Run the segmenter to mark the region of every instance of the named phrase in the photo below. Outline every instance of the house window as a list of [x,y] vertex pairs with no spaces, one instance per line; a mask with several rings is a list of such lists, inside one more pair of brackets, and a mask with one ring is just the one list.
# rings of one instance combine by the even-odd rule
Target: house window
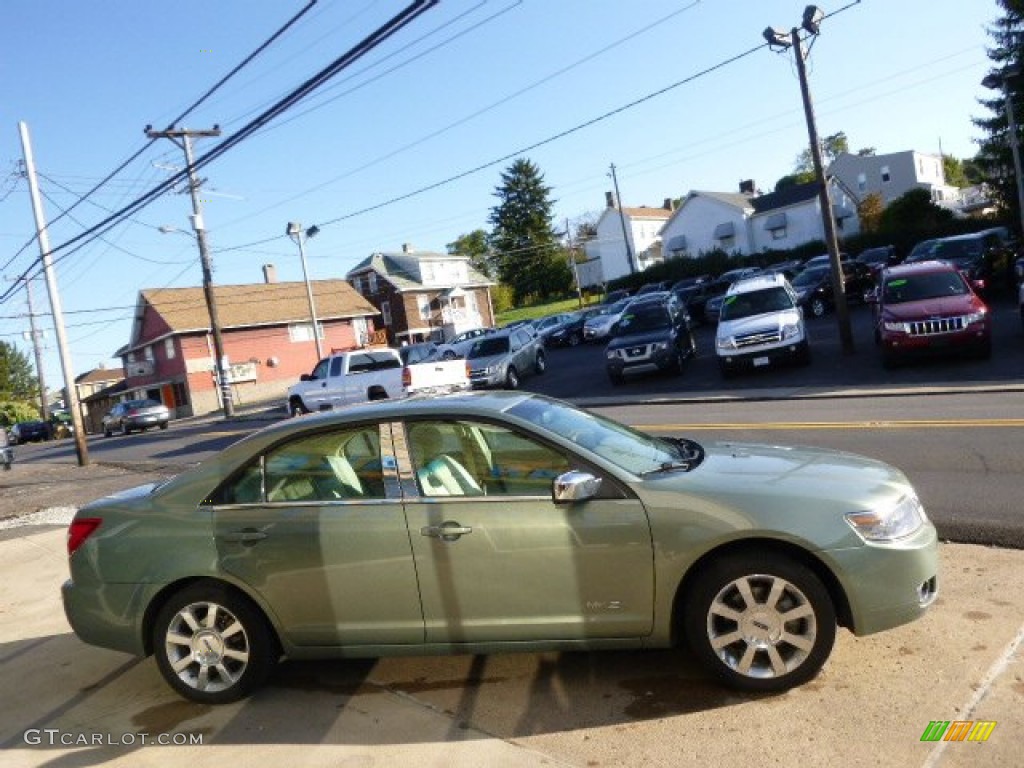
[[889,166],[882,166],[881,171],[881,181],[884,183],[889,183],[891,180],[891,178]]
[[[294,343],[311,341],[313,340],[312,323],[293,323],[288,326],[290,341]],[[324,339],[324,330],[322,324],[318,323],[317,326],[318,335],[320,339]]]
[[785,226],[771,230],[772,238],[774,240],[781,240],[786,238],[787,234],[787,230]]
[[144,359],[151,362],[155,359],[154,355],[153,346],[147,345],[144,349]]
[[126,363],[130,364],[135,362],[135,355],[134,351],[133,351],[126,354],[125,359]]
[[391,309],[389,301],[383,301],[381,304],[381,311],[383,322],[385,326],[391,326],[392,322]]
[[420,316],[422,320],[429,322],[431,316],[430,299],[428,295],[422,294],[417,294],[417,300]]
[[730,235],[719,238],[719,247],[723,250],[727,250],[733,248],[735,245],[735,236]]
[[183,382],[175,382],[172,386],[175,405],[178,406],[188,405],[189,401],[187,388]]
[[367,275],[369,291],[372,295],[378,291],[377,278],[376,273],[372,272]]
[[861,191],[866,191],[866,174],[862,172],[858,174],[857,180],[858,190]]
[[168,338],[164,340],[165,358],[169,360],[175,358],[176,354],[174,342],[173,338]]

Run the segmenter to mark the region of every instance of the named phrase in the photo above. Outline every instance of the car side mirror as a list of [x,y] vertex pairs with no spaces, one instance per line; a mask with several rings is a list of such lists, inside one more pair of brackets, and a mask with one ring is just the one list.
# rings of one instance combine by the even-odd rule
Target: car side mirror
[[970,281],[970,284],[973,290],[977,293],[983,292],[986,287],[986,283],[984,279],[975,279]]
[[877,287],[867,290],[864,295],[864,298],[867,303],[874,304],[879,304],[879,296]]
[[313,375],[309,374],[301,374],[300,377],[300,381],[302,382],[306,382],[314,380],[315,378]]
[[553,502],[557,504],[569,504],[587,500],[596,496],[599,490],[602,480],[589,473],[576,470],[572,470],[558,476],[553,480],[552,491]]

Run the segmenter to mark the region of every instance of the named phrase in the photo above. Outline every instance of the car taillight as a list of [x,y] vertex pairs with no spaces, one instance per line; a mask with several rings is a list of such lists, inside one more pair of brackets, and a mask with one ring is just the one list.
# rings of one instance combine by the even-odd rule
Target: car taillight
[[412,377],[410,369],[406,366],[402,371],[402,383],[403,387],[407,387],[411,386],[412,382]]
[[67,542],[68,556],[70,557],[101,524],[102,518],[76,518],[70,524],[67,535]]

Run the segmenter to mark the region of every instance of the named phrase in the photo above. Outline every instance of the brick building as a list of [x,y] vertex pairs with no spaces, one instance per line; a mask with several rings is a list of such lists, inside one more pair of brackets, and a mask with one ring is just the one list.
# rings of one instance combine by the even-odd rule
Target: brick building
[[[177,417],[211,412],[221,408],[219,391],[216,385],[212,333],[202,287],[145,290],[139,293],[130,342],[115,353],[122,360],[125,379],[122,400],[149,397],[165,403]],[[284,398],[287,388],[318,363],[305,284],[301,282],[274,283],[272,268],[267,268],[267,283],[213,287],[227,361],[233,399],[236,405]],[[311,281],[323,351],[354,348],[365,343],[374,329],[373,317],[379,312],[344,280]]]

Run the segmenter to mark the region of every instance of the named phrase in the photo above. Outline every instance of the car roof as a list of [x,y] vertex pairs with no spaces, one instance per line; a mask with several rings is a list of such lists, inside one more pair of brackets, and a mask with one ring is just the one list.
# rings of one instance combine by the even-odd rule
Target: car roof
[[898,277],[904,277],[912,275],[939,272],[960,272],[955,266],[946,261],[940,260],[927,260],[910,263],[906,263],[887,268],[883,271],[883,275],[888,278]]
[[787,282],[784,275],[777,273],[757,275],[742,279],[733,283],[727,291],[727,295],[734,295],[775,287],[784,286]]

